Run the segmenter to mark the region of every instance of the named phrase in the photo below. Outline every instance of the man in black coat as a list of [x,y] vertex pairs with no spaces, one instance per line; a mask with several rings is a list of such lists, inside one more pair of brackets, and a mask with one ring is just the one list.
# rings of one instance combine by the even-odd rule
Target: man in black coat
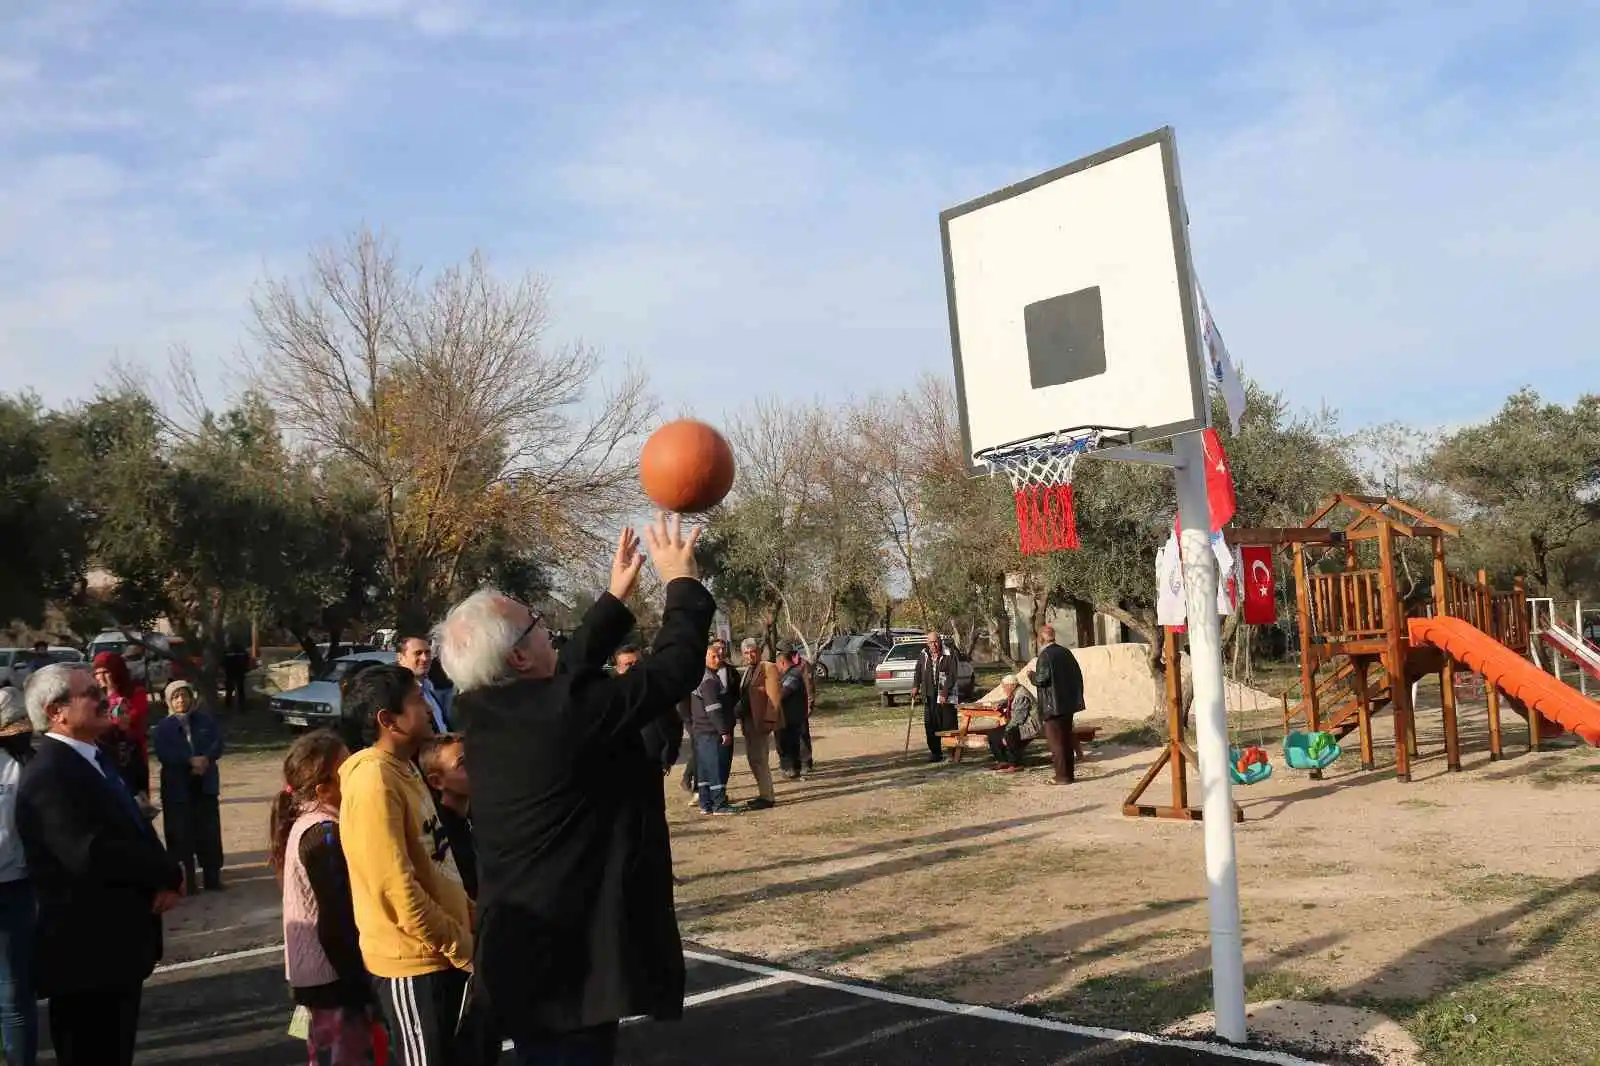
[[1039,632],[1040,649],[1034,672],[1040,714],[1054,769],[1054,785],[1070,784],[1075,778],[1075,749],[1073,715],[1085,707],[1084,684],[1081,669],[1071,651],[1057,643],[1053,626],[1044,625]]
[[[646,723],[640,734],[648,755],[659,762],[663,776],[667,776],[680,757],[685,733],[685,725],[678,709],[675,707]],[[613,656],[613,672],[620,676],[637,666],[641,658],[639,647],[630,644],[622,647]]]
[[170,858],[98,740],[112,724],[105,699],[86,664],[56,664],[33,673],[26,686],[26,702],[36,730],[45,733],[20,776],[15,821],[38,901],[36,993],[49,999],[49,1027],[57,1062],[64,1066],[129,1066],[133,1060],[142,987],[162,955],[162,914],[178,903],[183,879],[179,865]]
[[671,857],[660,764],[646,753],[640,730],[686,697],[705,675],[705,654],[715,604],[697,576],[693,553],[698,530],[688,535],[659,516],[644,536],[667,595],[652,654],[622,675],[607,674],[604,663],[633,627],[634,618],[622,601],[632,592],[643,561],[631,529],[620,535],[608,593],[601,595],[558,656],[537,613],[500,594],[485,589],[455,607],[439,628],[440,654],[457,687],[472,783],[480,878],[475,977],[499,1031],[512,1039],[521,1064],[613,1062],[618,1020],[635,1014],[674,1020],[682,1015],[685,971],[673,900]]

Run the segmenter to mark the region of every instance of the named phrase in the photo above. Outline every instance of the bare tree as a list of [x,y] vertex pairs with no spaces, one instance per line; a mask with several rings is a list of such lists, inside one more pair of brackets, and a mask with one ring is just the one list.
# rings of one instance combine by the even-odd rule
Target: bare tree
[[547,282],[534,275],[503,283],[478,254],[428,280],[403,266],[392,242],[363,228],[340,245],[313,252],[304,278],[266,281],[254,300],[257,384],[284,422],[321,463],[342,466],[373,490],[382,511],[388,566],[398,612],[419,623],[449,594],[466,557],[488,534],[513,534],[556,565],[609,543],[608,524],[629,505],[633,465],[623,460],[656,411],[643,374],[631,368],[618,384],[597,390],[601,362],[593,348],[548,346],[550,315]]

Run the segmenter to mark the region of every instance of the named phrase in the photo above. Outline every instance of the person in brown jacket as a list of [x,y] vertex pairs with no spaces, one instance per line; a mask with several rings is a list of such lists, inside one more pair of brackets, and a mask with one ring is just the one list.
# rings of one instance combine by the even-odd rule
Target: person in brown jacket
[[760,642],[748,637],[740,645],[745,666],[740,681],[737,712],[745,740],[746,755],[758,788],[758,797],[747,805],[746,810],[769,809],[775,805],[775,795],[770,764],[771,737],[783,724],[779,671],[776,664],[762,660]]

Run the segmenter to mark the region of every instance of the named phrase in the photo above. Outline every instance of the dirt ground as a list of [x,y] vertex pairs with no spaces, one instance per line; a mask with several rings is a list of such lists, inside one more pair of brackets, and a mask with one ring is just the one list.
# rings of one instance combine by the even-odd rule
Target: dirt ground
[[[801,783],[780,782],[777,808],[712,820],[692,811],[674,776],[667,785],[683,935],[706,945],[963,1000],[1037,1010],[1083,1022],[1154,1031],[1209,1007],[1209,946],[1199,826],[1123,817],[1119,805],[1153,758],[1151,748],[1093,747],[1074,786],[1054,787],[1043,764],[1017,774],[992,774],[987,755],[970,754],[962,764],[929,766],[916,734],[905,756],[903,711],[860,724],[816,720],[817,771]],[[1377,723],[1379,771],[1364,774],[1350,752],[1319,782],[1278,765],[1270,781],[1235,792],[1247,818],[1237,835],[1250,998],[1335,1001],[1373,1007],[1437,1028],[1441,1048],[1460,1046],[1455,1029],[1480,1025],[1466,1004],[1485,977],[1534,987],[1592,983],[1594,955],[1558,951],[1562,938],[1596,905],[1600,820],[1593,817],[1600,752],[1574,747],[1529,756],[1520,719],[1506,716],[1507,760],[1489,764],[1482,711],[1463,708],[1464,773],[1445,773],[1437,713],[1418,718],[1423,754],[1411,785],[1393,780],[1388,719]],[[264,864],[265,825],[282,755],[263,753],[224,759],[224,822],[232,891],[188,902],[169,923],[169,961],[276,939],[277,894]],[[741,750],[729,791],[739,801],[755,794]],[[1561,1024],[1588,1029],[1572,1047],[1600,1047],[1593,1021],[1565,1016]],[[1480,1062],[1445,1051],[1429,1062]],[[1448,1005],[1432,1015],[1418,1012],[1429,1001]],[[1543,1063],[1511,1055],[1481,1061]],[[1554,1010],[1541,999],[1522,1011]]]

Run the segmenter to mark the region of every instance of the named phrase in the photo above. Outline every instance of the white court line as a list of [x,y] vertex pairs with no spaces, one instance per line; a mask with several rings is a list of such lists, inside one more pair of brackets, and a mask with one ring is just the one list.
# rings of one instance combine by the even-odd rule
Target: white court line
[[[709,963],[760,975],[768,980],[754,980],[685,997],[685,1008],[787,982],[822,988],[916,1009],[967,1016],[1107,1041],[1173,1048],[1211,1054],[1219,1057],[1274,1066],[1324,1066],[1316,1062],[1285,1053],[1233,1047],[1224,1044],[1160,1037],[1147,1034],[1060,1022],[977,1005],[957,1004],[830,980],[808,974],[723,957],[700,951],[684,950],[685,959]],[[158,967],[156,974],[199,968],[283,951],[282,943]],[[508,1040],[502,1050],[512,1048]]]
[[201,958],[157,967],[153,972],[153,976],[214,965],[276,953],[283,953],[284,945],[280,943],[261,947]]
[[[738,984],[720,987],[685,997],[683,1003],[685,1009],[788,982],[792,979],[788,974],[775,974],[747,981]],[[625,1025],[648,1019],[643,1016],[634,1016],[622,1020],[620,1024]],[[501,1051],[510,1051],[514,1049],[514,1042],[506,1039],[501,1046]]]
[[1313,1061],[1281,1052],[1257,1050],[1201,1041],[1166,1038],[1140,1033],[1066,1023],[982,1006],[951,1003],[835,981],[820,977],[727,958],[699,951],[684,950],[684,958],[770,976],[782,976],[795,983],[842,992],[866,998],[922,1010],[966,1016],[1070,1034],[1104,1041],[1164,1047],[1206,1053],[1220,1057],[1275,1066],[1324,1066]]

